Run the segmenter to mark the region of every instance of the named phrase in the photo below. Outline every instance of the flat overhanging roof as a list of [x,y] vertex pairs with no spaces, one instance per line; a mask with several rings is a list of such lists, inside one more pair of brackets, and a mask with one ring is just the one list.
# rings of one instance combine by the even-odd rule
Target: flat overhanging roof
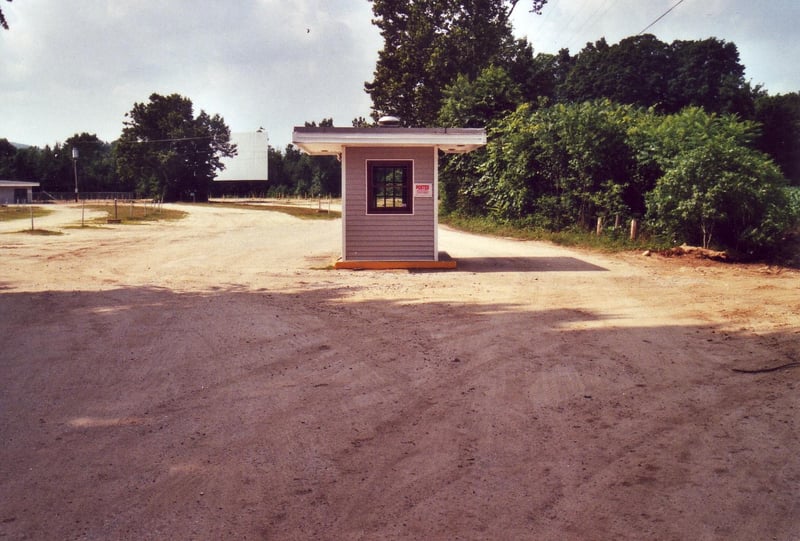
[[466,153],[486,145],[486,133],[484,128],[413,128],[391,127],[357,128],[335,127],[294,127],[292,143],[310,155],[339,155],[345,147],[435,147],[446,153]]
[[0,180],[0,188],[31,188],[40,186],[39,182],[20,181],[8,180]]

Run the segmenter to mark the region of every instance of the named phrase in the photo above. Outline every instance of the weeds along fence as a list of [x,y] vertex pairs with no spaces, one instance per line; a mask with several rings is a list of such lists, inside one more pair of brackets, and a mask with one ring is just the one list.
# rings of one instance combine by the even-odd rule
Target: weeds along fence
[[116,199],[112,201],[106,200],[99,203],[106,208],[109,215],[109,223],[116,222],[124,219],[126,220],[145,219],[155,214],[161,214],[163,202],[162,200],[144,199],[140,199],[118,200]]
[[292,197],[285,195],[281,195],[268,197],[263,197],[251,195],[246,197],[240,197],[232,195],[225,195],[221,197],[208,198],[212,202],[223,202],[253,204],[257,205],[262,204],[273,204],[299,207],[316,208],[318,212],[330,212],[333,207],[341,208],[341,199],[335,198],[330,194],[325,196],[321,195],[317,196],[296,196]]

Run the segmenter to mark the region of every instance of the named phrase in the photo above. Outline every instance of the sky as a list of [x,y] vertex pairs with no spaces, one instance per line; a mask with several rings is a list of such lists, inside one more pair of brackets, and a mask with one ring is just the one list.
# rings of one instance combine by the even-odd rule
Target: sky
[[[125,116],[135,104],[147,102],[150,95],[178,93],[192,100],[196,110],[221,115],[234,133],[266,129],[272,147],[283,149],[291,140],[293,126],[333,117],[335,126],[350,126],[354,117],[369,117],[371,103],[363,84],[372,79],[378,52],[384,43],[372,22],[371,4],[366,0],[169,0],[18,0],[0,3],[11,30],[0,30],[0,138],[41,147],[59,142],[84,131],[110,142],[120,136]],[[800,0],[685,0],[646,31],[662,40],[719,38],[737,45],[749,82],[762,85],[771,94],[800,91],[800,35],[795,28],[800,21]],[[528,38],[537,53],[554,53],[565,47],[574,55],[588,42],[605,37],[610,45],[640,32],[681,0],[549,0],[541,15],[528,13],[529,0],[520,0],[512,16],[515,36]]]

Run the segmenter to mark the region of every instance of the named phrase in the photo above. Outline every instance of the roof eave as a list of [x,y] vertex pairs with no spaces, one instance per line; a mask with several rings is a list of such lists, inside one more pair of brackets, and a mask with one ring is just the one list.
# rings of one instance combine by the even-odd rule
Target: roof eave
[[338,155],[347,147],[434,147],[446,153],[467,153],[486,145],[486,135],[484,129],[444,129],[440,128],[422,129],[410,129],[396,128],[392,129],[316,128],[295,128],[293,135],[293,144],[310,155]]
[[0,180],[0,187],[4,187],[9,188],[13,187],[22,188],[31,187],[29,188],[35,187],[39,187],[41,183],[37,182],[26,181],[4,180]]

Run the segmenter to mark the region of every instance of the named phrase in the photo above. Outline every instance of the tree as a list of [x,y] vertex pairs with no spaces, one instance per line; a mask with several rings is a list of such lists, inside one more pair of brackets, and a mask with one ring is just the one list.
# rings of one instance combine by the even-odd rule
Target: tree
[[[3,13],[2,9],[0,9],[0,27],[1,27],[7,30],[9,29],[9,26],[5,17]],[[13,0],[8,0],[6,1],[10,2]]]
[[71,158],[71,150],[57,143],[51,148],[48,144],[41,150],[35,147],[18,150],[15,161],[18,178],[25,178],[41,182],[42,190],[58,192],[73,192],[74,186],[73,164]]
[[63,146],[63,151],[67,156],[71,156],[72,148],[77,148],[79,153],[78,164],[79,188],[80,192],[122,191],[120,186],[114,186],[116,181],[113,160],[111,154],[111,145],[102,141],[94,134],[83,133],[76,134],[66,140]]
[[235,156],[236,148],[230,142],[230,130],[219,115],[211,116],[203,110],[195,118],[191,100],[174,93],[166,97],[155,93],[150,96],[148,103],[135,103],[124,122],[124,127],[116,148],[116,165],[118,174],[123,181],[134,183],[138,192],[143,195],[163,198],[167,201],[189,199],[206,201],[216,171],[223,168],[219,158]]
[[[518,2],[498,0],[473,0],[458,2],[446,0],[371,0],[374,17],[372,23],[379,27],[385,45],[379,53],[373,81],[365,83],[365,90],[372,97],[374,119],[384,114],[398,115],[406,126],[429,126],[434,124],[441,106],[444,89],[461,74],[473,81],[483,69],[493,64],[502,67],[508,66],[516,51],[509,19],[510,13]],[[541,10],[544,0],[535,0],[532,5],[534,10]]]
[[0,140],[0,178],[5,178],[9,179],[14,178],[13,162],[17,151],[16,147],[9,142],[5,137]]
[[287,146],[283,162],[283,171],[290,183],[291,194],[294,195],[306,196],[310,194],[312,188],[313,168],[313,161],[310,156],[291,144]]
[[288,188],[290,183],[284,172],[284,157],[280,149],[274,148],[271,145],[268,149],[269,175],[269,191],[272,196],[283,196],[290,192]]
[[654,190],[648,194],[648,220],[657,231],[677,242],[700,244],[706,249],[713,244],[747,256],[762,256],[770,254],[779,244],[783,236],[796,221],[782,175],[776,165],[763,153],[737,144],[732,139],[716,138],[701,146],[682,152],[670,169],[658,181]]
[[646,194],[648,223],[659,233],[676,242],[685,242],[708,247],[712,244],[748,255],[766,255],[776,247],[782,236],[794,223],[795,217],[780,169],[764,154],[752,147],[759,134],[759,125],[752,121],[742,120],[735,114],[714,114],[693,105],[676,114],[646,118],[629,132],[630,142],[636,154],[638,168]]
[[740,62],[738,50],[735,44],[714,38],[709,38],[704,40],[688,41],[675,40],[669,47],[674,71],[669,76],[667,100],[661,109],[666,112],[676,112],[690,105],[702,107],[709,112],[728,113],[735,113],[746,118],[752,117],[753,111],[754,92],[744,78],[744,67]]
[[63,143],[57,143],[52,147],[46,146],[42,149],[35,147],[16,148],[5,139],[0,139],[0,177],[40,182],[43,190],[50,192],[73,192],[75,181],[71,150],[76,147],[79,151],[78,172],[80,192],[95,191],[130,191],[117,183],[112,157],[112,146],[98,139],[95,134],[82,133],[71,136]]
[[474,81],[470,81],[465,75],[461,74],[453,82],[444,89],[443,105],[438,116],[438,124],[447,127],[484,127],[493,121],[516,109],[523,101],[522,93],[518,85],[514,82],[503,68],[491,65],[481,71]]
[[526,104],[501,120],[491,132],[485,161],[482,167],[483,174],[478,183],[466,187],[467,193],[484,199],[484,206],[500,219],[523,219],[537,226],[556,230],[567,227],[588,225],[594,215],[629,214],[644,205],[629,194],[635,164],[633,154],[627,142],[627,131],[639,121],[640,113],[631,106],[621,106],[603,100],[578,104],[558,104],[552,107],[535,110]]
[[794,92],[788,94],[772,96],[762,96],[757,98],[755,106],[755,118],[762,126],[760,135],[755,142],[758,149],[770,155],[781,168],[784,174],[794,186],[800,186],[800,93]]
[[[542,9],[548,0],[531,0],[531,7],[530,12],[540,14]],[[519,0],[509,0],[509,16],[511,13],[519,2]]]
[[646,34],[626,38],[611,46],[603,39],[590,43],[573,58],[568,74],[556,91],[561,101],[583,101],[606,98],[619,103],[653,107],[659,112],[674,113],[688,106],[701,106],[710,112],[735,113],[750,119],[753,114],[753,103],[759,89],[752,89],[744,79],[744,67],[740,62],[736,45],[714,38],[696,41],[674,41],[670,44],[663,43],[652,35]]
[[[504,69],[496,66],[489,66],[483,70],[473,82],[464,75],[459,75],[454,82],[445,89],[443,105],[438,115],[438,124],[447,127],[482,127],[490,125],[493,121],[515,110],[523,101],[521,90]],[[459,188],[477,183],[479,176],[478,169],[485,156],[485,152],[481,149],[470,153],[444,156],[440,163],[440,194],[443,212],[458,210],[473,213],[475,209],[471,209],[468,200],[459,196]]]
[[715,140],[726,140],[738,146],[752,146],[759,132],[757,124],[751,121],[743,121],[737,115],[709,113],[700,107],[693,106],[686,108],[679,113],[667,115],[650,115],[637,124],[629,133],[630,143],[637,155],[637,164],[639,180],[642,184],[642,194],[654,188],[656,180],[679,161],[683,153],[702,147]]
[[305,127],[334,127],[333,118],[323,118],[318,124],[314,121],[307,121],[304,123]]
[[351,122],[351,126],[355,128],[360,128],[371,127],[375,125],[374,121],[372,122],[368,121],[362,116],[354,118]]
[[567,49],[562,49],[555,55],[542,53],[535,55],[531,44],[525,39],[518,39],[513,50],[506,69],[513,80],[520,85],[524,98],[531,103],[536,104],[541,101],[552,102],[559,101],[558,92],[562,89],[574,62]]
[[651,35],[643,35],[626,38],[614,45],[608,45],[605,39],[601,39],[593,44],[589,43],[577,56],[561,91],[566,100],[578,102],[602,98],[607,98],[618,103],[648,106],[663,103],[665,99],[664,90],[669,74],[672,70],[668,53],[668,46]]
[[[310,184],[307,178],[295,178],[294,183],[296,187],[295,193],[302,195],[320,196],[325,195],[339,195],[341,191],[341,162],[334,156],[316,157],[312,160],[307,154],[302,154],[301,160],[307,163],[310,169],[308,173],[310,180]],[[318,127],[334,127],[333,118],[324,118],[319,122]],[[308,127],[316,127],[317,123],[313,121],[304,123]],[[290,152],[287,148],[287,159]]]

